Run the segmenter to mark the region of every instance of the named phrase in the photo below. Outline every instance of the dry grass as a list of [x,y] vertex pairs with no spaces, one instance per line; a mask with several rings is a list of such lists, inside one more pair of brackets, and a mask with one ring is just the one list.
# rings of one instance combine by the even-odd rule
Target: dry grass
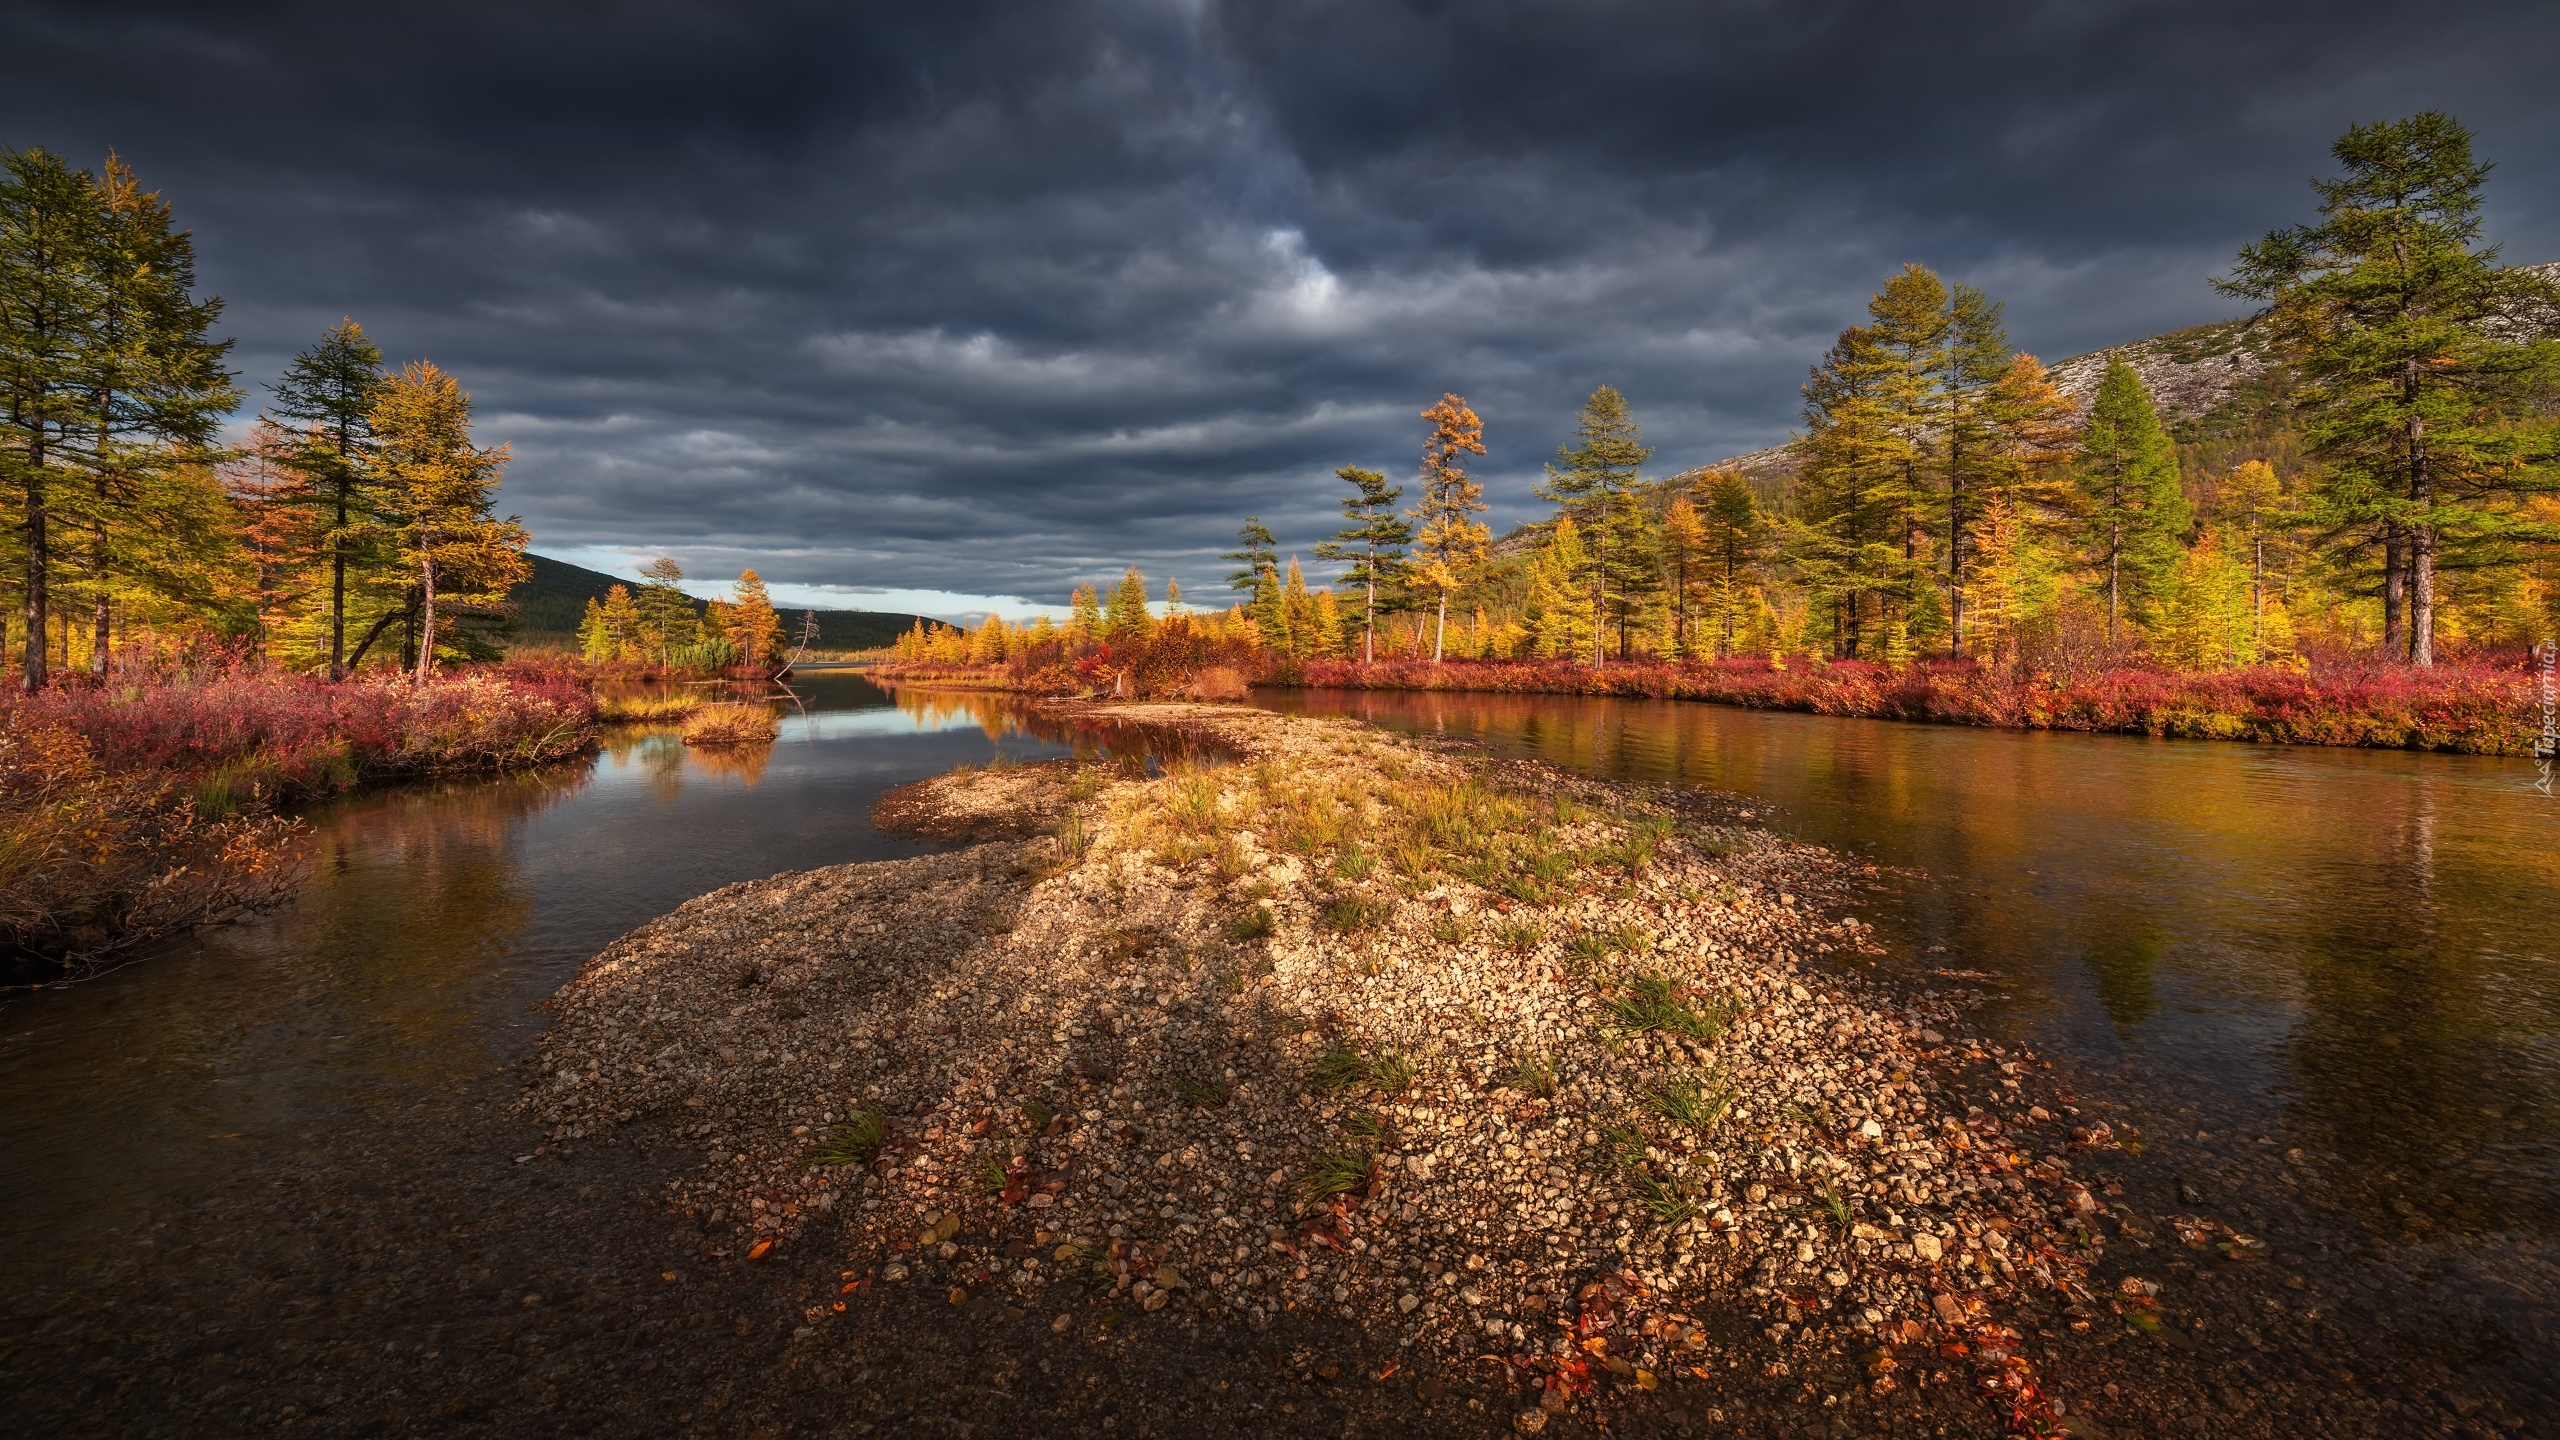
[[724,702],[702,705],[686,716],[682,731],[682,742],[689,746],[716,748],[770,743],[778,734],[779,720],[768,706],[755,703]]
[[707,702],[701,691],[687,690],[632,694],[599,693],[596,698],[598,718],[605,723],[630,724],[666,723],[687,718],[703,708]]

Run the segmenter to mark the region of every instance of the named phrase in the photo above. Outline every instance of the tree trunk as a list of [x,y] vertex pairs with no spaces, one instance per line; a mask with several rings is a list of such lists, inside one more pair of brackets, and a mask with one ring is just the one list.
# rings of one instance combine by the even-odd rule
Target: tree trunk
[[49,565],[44,457],[39,425],[39,437],[30,448],[30,465],[24,490],[24,526],[27,550],[27,589],[24,608],[26,632],[22,686],[29,693],[43,690],[47,684],[47,570]]
[[2385,574],[2382,593],[2384,624],[2383,650],[2394,661],[2403,657],[2406,647],[2406,632],[2404,622],[2404,603],[2406,579],[2404,550],[2398,526],[2387,527],[2385,545]]
[[434,649],[436,641],[436,610],[435,567],[432,558],[432,536],[422,536],[421,594],[422,602],[415,676],[422,683],[435,672]]
[[2111,650],[2117,644],[2120,606],[2120,560],[2122,544],[2122,522],[2118,520],[2111,523],[2108,562],[2108,596],[2109,602],[2108,643]]
[[2252,580],[2253,602],[2253,645],[2263,644],[2264,572],[2264,544],[2263,535],[2253,537],[2253,576]]
[[1439,595],[1439,607],[1433,654],[1433,662],[1435,666],[1442,663],[1444,652],[1448,597],[1445,588]]
[[[2434,571],[2436,531],[2431,519],[2432,499],[2431,477],[2423,419],[2412,412],[2408,425],[2410,452],[2410,496],[2418,519],[2410,537],[2412,583],[2409,651],[2411,662],[2421,667],[2432,667],[2432,629],[2434,614]],[[2418,365],[2413,358],[2405,364],[2404,392],[2414,412],[2419,392]]]
[[111,636],[111,607],[107,584],[107,543],[103,521],[93,527],[91,538],[91,570],[94,584],[93,649],[89,664],[92,675],[103,680],[108,672]]
[[349,507],[348,485],[342,470],[335,482],[335,525],[331,533],[330,672],[332,682],[344,679],[348,669],[345,657],[345,608],[346,570],[344,543]]

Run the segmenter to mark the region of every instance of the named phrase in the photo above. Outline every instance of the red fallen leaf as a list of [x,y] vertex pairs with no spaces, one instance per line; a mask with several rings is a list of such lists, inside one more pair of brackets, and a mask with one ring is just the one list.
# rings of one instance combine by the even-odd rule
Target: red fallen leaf
[[1384,1381],[1395,1375],[1399,1368],[1399,1362],[1393,1359],[1389,1359],[1382,1369],[1377,1372],[1373,1379]]
[[757,1240],[748,1251],[746,1258],[750,1261],[758,1261],[764,1258],[771,1250],[773,1242],[770,1238]]

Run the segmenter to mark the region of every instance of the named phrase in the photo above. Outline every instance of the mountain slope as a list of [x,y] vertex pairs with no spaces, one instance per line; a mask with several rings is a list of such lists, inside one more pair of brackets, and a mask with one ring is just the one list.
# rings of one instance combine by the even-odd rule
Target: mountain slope
[[[2258,315],[2202,325],[2124,343],[2064,359],[2048,368],[2057,387],[2086,407],[2111,361],[2121,358],[2133,366],[2150,392],[2164,422],[2173,426],[2202,419],[2246,396],[2244,392],[2273,368],[2272,338]],[[1721,469],[1742,470],[1766,503],[1783,494],[1795,475],[1796,463],[1788,445],[1781,444],[1724,459],[1672,478],[1678,483]],[[2560,281],[2560,260],[2524,268]]]
[[[636,582],[531,553],[533,576],[510,591],[508,600],[515,610],[518,643],[544,648],[573,643],[588,599],[602,600],[613,585],[621,584],[637,590]],[[818,609],[819,633],[815,646],[824,650],[868,649],[885,645],[915,624],[918,617],[900,613]],[[802,610],[779,606],[786,634],[796,642],[800,630]]]

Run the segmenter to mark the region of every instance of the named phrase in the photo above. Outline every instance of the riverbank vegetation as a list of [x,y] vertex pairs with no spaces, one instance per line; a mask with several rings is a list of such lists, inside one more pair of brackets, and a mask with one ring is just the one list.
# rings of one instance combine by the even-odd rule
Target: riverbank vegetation
[[915,630],[889,674],[992,677],[1041,691],[1179,694],[1209,668],[1270,683],[1659,695],[1815,711],[1970,723],[2502,752],[2526,747],[2530,649],[2560,628],[2560,290],[2544,272],[2508,267],[2480,239],[2484,167],[2457,122],[2431,114],[2352,130],[2334,148],[2341,176],[2317,184],[2317,218],[2246,247],[2226,291],[2262,301],[2272,368],[2221,410],[2164,419],[2136,366],[2117,358],[2079,395],[2009,343],[1997,300],[1913,265],[1893,276],[1807,377],[1802,432],[1772,463],[1645,477],[1652,452],[1627,397],[1601,386],[1535,492],[1553,511],[1493,543],[1472,517],[1486,506],[1465,465],[1484,450],[1482,418],[1455,394],[1428,408],[1417,504],[1374,470],[1343,468],[1345,526],[1314,550],[1345,568],[1318,588],[1257,517],[1242,525],[1228,611],[1191,616],[1170,587],[1159,619],[1135,570],[1106,597],[1079,588],[1066,621]]
[[279,898],[297,870],[299,826],[278,809],[367,783],[540,765],[582,753],[594,743],[594,711],[584,678],[565,667],[512,663],[422,681],[402,672],[369,672],[343,681],[246,662],[144,670],[127,658],[103,682],[0,697],[0,871],[9,899],[0,910],[0,954],[19,964],[68,967]]

